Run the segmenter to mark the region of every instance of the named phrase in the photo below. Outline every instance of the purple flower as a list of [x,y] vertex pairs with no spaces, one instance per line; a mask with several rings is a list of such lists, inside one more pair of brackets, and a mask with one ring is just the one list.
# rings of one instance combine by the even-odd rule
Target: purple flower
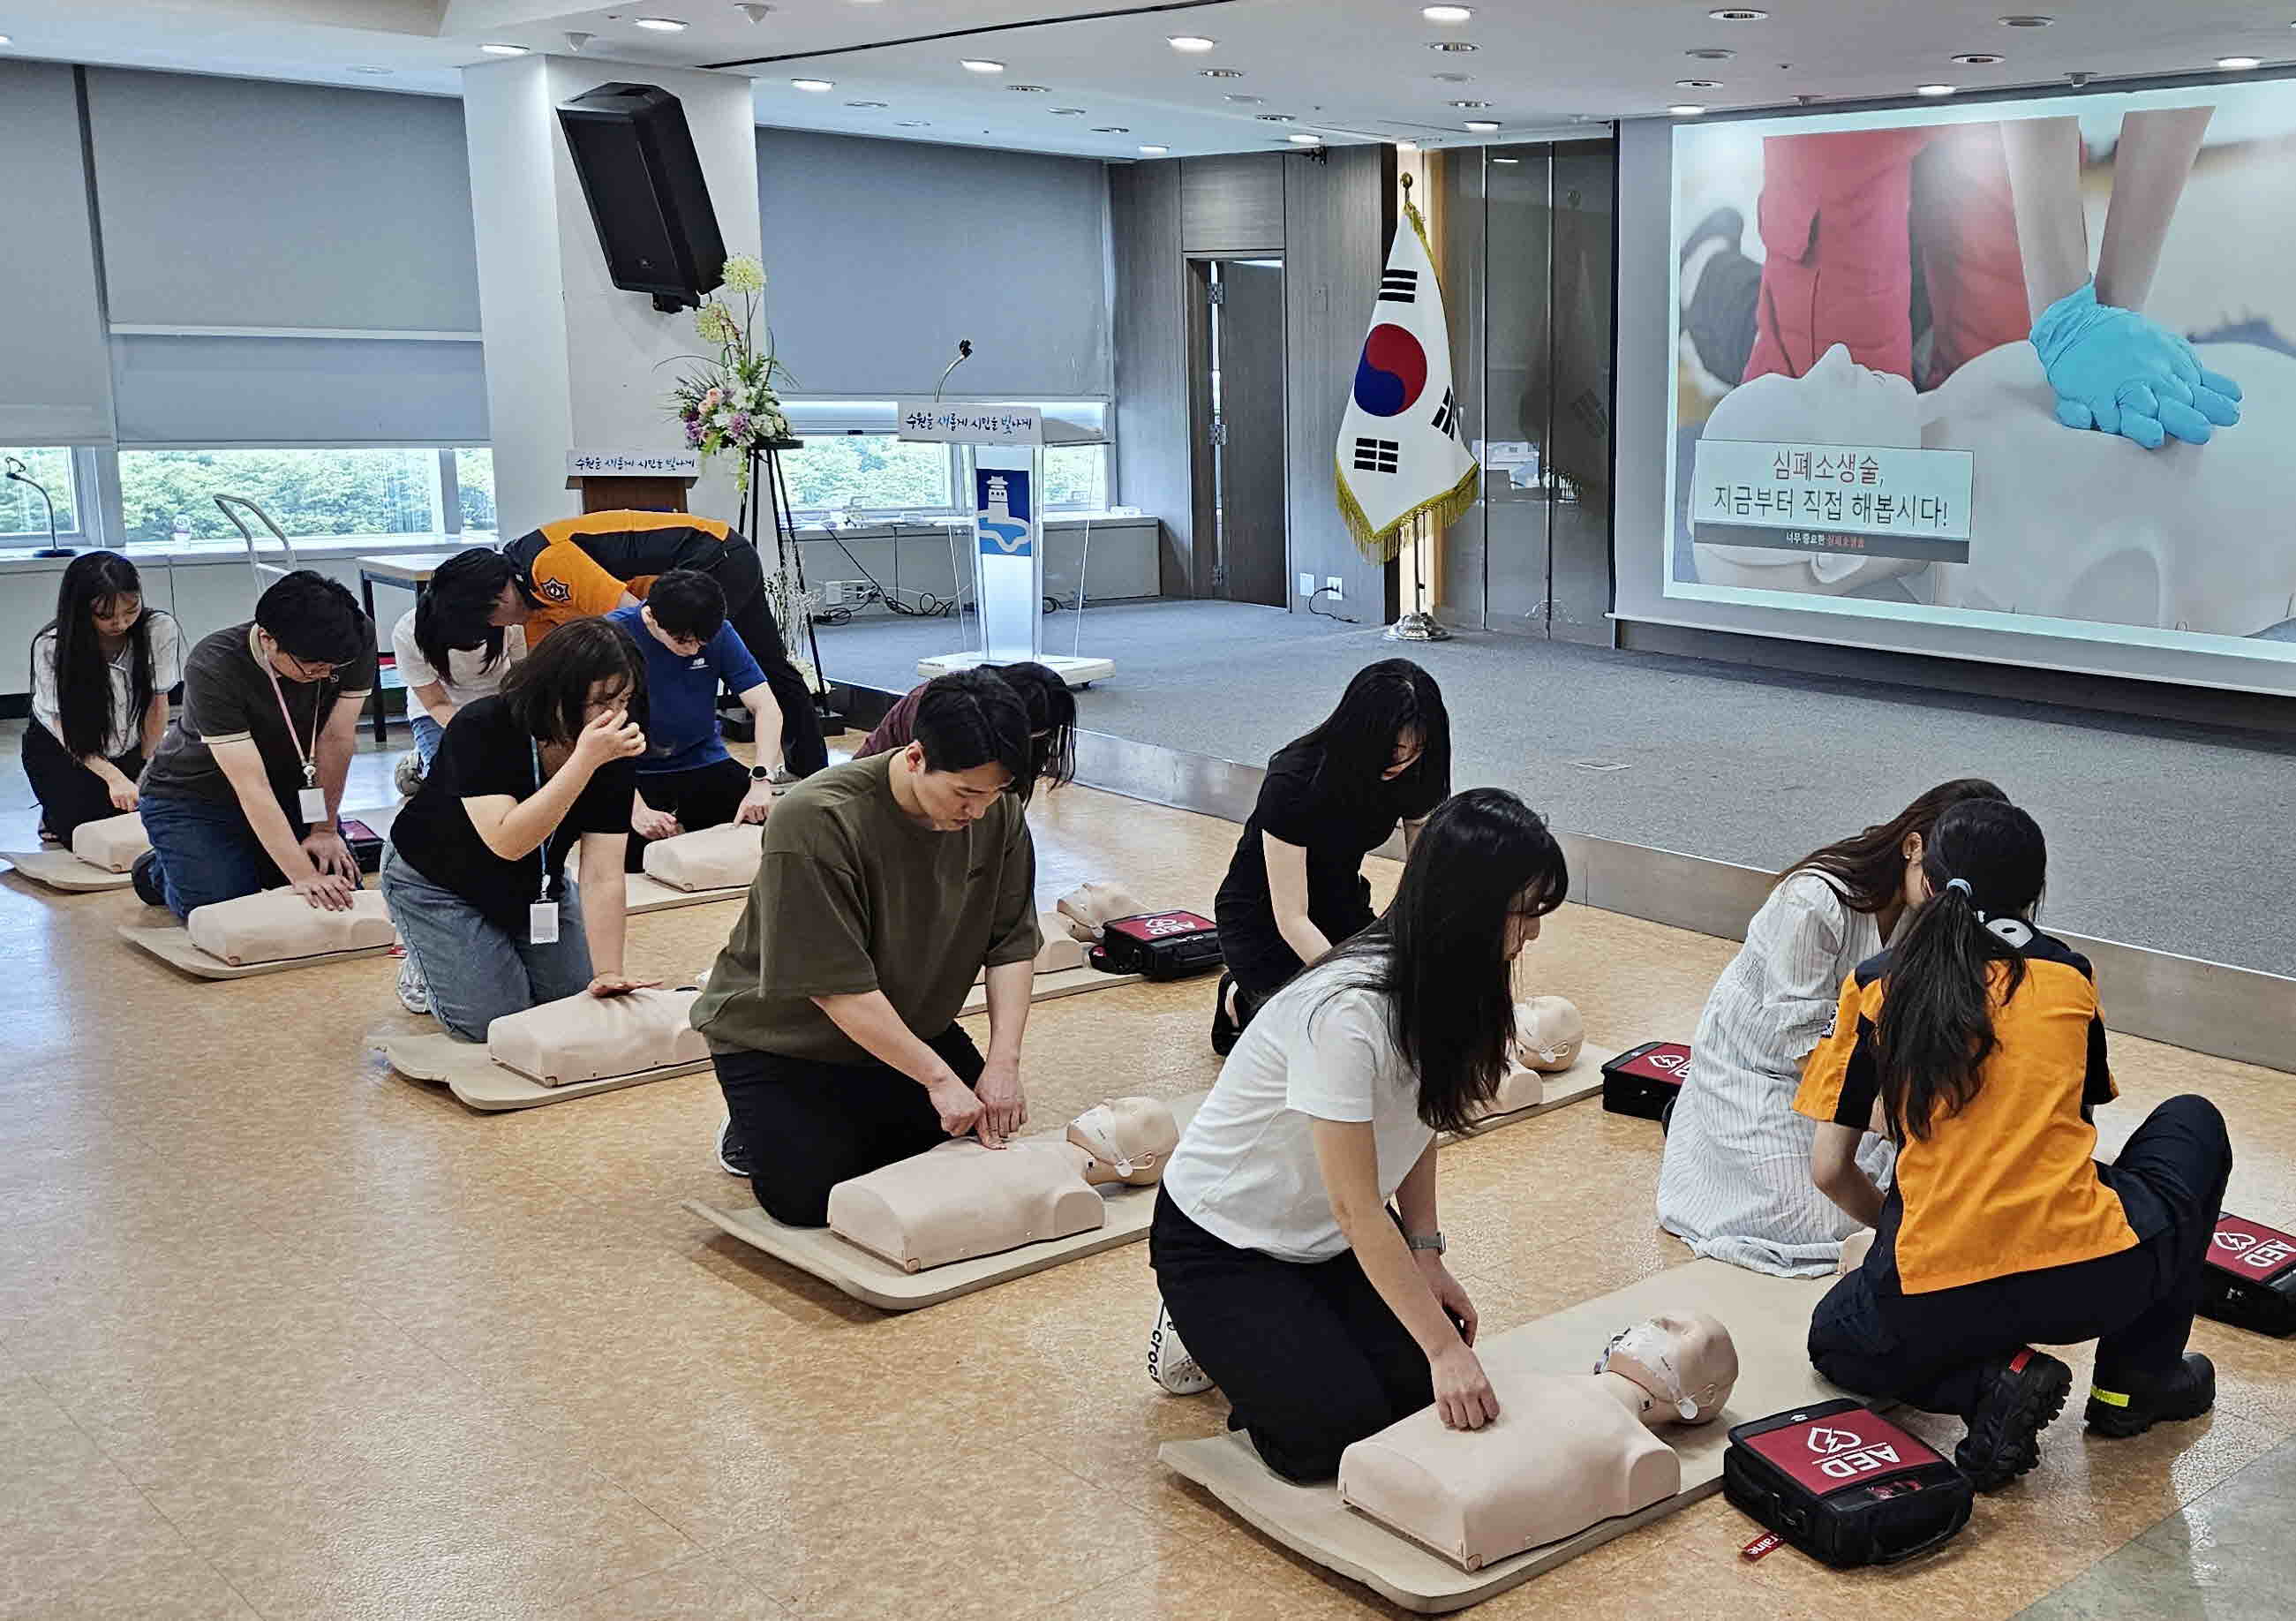
[[703,437],[699,421],[693,419],[688,419],[685,424],[686,437],[689,445],[698,446]]
[[745,414],[736,414],[728,429],[728,438],[737,440],[745,437],[750,431],[750,417]]

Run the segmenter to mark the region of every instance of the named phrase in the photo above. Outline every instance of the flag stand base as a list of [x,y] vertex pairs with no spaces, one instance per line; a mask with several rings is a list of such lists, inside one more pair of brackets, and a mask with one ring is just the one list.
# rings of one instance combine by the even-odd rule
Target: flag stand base
[[1430,613],[1415,611],[1404,614],[1383,632],[1383,638],[1391,641],[1430,642],[1452,639],[1452,633]]

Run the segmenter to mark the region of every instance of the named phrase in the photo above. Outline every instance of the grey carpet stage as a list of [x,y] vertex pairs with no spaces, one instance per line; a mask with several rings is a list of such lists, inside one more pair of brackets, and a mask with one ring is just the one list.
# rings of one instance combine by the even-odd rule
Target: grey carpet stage
[[[1429,646],[1386,643],[1377,630],[1246,605],[1153,601],[1090,608],[1083,617],[1082,652],[1116,660],[1117,674],[1078,695],[1081,724],[1133,740],[1255,764],[1322,717],[1356,668],[1398,653],[1419,660],[1442,681],[1453,718],[1457,784],[1501,783],[1578,833],[1749,864],[1781,867],[1813,845],[1886,816],[1931,782],[1963,774],[1989,775],[2038,817],[2052,839],[2052,879],[2042,920],[2070,931],[2283,975],[2296,975],[2296,909],[2283,904],[2292,750],[2234,733],[1996,700],[1745,670],[1735,666],[1480,634]],[[898,691],[914,683],[916,659],[960,648],[972,628],[946,620],[871,621],[820,629],[823,661],[832,679]],[[1070,653],[1077,620],[1067,613],[1046,617],[1046,651]]]

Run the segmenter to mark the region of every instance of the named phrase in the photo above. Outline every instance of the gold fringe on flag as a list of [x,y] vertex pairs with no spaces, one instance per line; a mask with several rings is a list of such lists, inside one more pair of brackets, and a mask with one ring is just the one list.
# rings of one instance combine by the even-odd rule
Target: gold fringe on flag
[[1432,527],[1447,526],[1463,516],[1478,498],[1480,465],[1471,465],[1465,474],[1450,490],[1406,511],[1382,530],[1374,532],[1349,486],[1345,465],[1335,454],[1334,464],[1336,490],[1341,515],[1359,552],[1370,562],[1382,564],[1394,561],[1405,544],[1405,530],[1422,517],[1432,517]]

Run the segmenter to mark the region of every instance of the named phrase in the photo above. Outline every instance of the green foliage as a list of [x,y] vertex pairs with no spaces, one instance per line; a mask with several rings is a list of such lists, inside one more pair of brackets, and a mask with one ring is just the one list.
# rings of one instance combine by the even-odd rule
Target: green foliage
[[890,435],[834,435],[807,438],[801,450],[783,453],[782,461],[792,506],[800,510],[841,509],[854,499],[864,508],[947,510],[951,505],[948,452],[940,445],[904,443]]
[[[290,536],[422,533],[438,528],[433,505],[438,481],[435,450],[369,449],[125,451],[119,457],[123,514],[128,543],[165,543],[176,532],[179,520],[191,538],[234,539],[238,532],[211,498],[217,494],[242,496],[258,502]],[[488,505],[491,506],[491,470],[488,457]]]
[[[60,536],[77,530],[76,491],[69,448],[60,448],[0,450],[0,454],[13,455],[26,463],[28,477],[42,484],[53,502],[56,531]],[[45,545],[48,530],[47,506],[37,491],[18,482],[0,481],[0,535],[34,537],[38,545]]]

